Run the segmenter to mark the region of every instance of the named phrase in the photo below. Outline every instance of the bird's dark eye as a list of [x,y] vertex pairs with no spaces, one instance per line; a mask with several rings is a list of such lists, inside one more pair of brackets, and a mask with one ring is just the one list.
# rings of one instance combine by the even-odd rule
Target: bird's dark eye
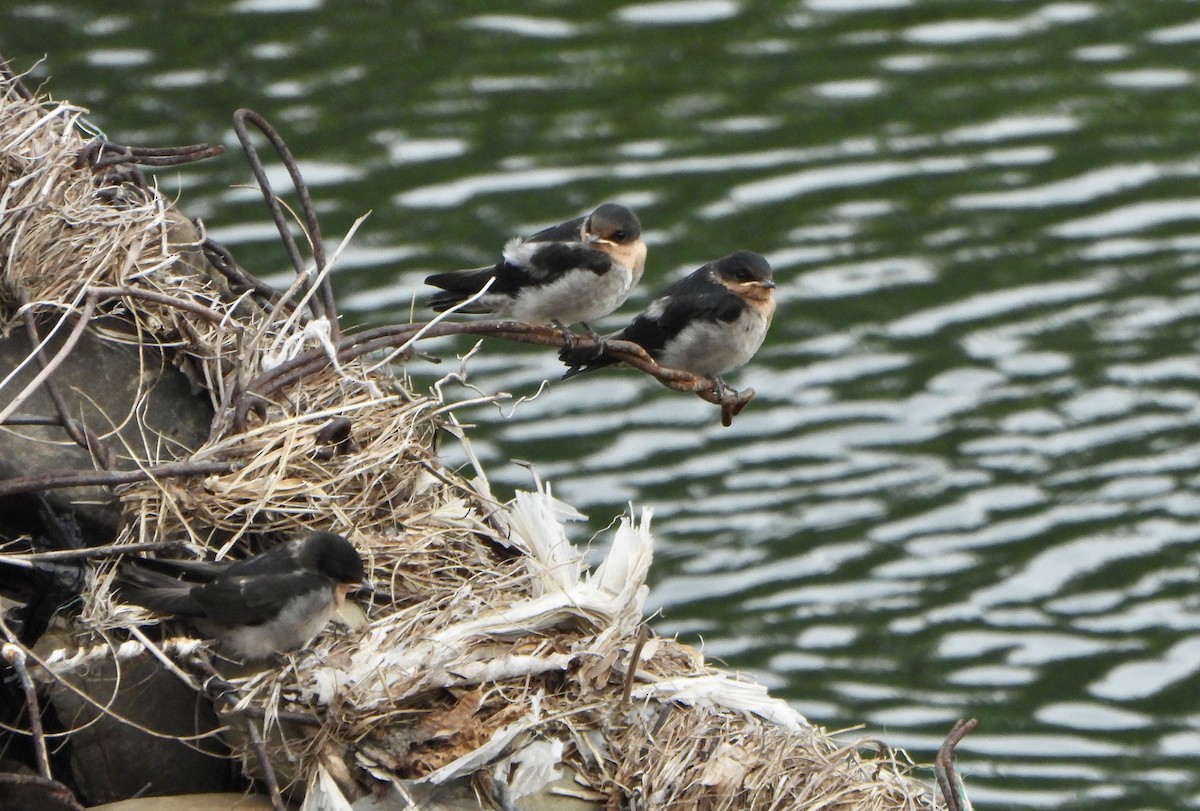
[[626,239],[627,235],[625,231],[620,230],[613,233],[612,237],[612,241],[617,242],[622,242]]
[[735,278],[739,281],[749,281],[753,278],[751,274],[748,270],[742,269],[734,272]]

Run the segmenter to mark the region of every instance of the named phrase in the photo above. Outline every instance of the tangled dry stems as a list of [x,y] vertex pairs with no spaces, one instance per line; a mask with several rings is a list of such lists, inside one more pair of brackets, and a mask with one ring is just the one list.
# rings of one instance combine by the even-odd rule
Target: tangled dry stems
[[[366,629],[331,628],[311,648],[266,671],[236,680],[242,702],[267,718],[267,742],[283,780],[303,784],[319,762],[351,793],[447,768],[504,732],[565,742],[563,757],[597,799],[636,809],[910,809],[931,805],[925,788],[907,776],[908,765],[892,755],[871,759],[811,726],[786,729],[745,712],[660,698],[625,698],[629,684],[716,674],[692,648],[655,639],[633,675],[629,673],[638,625],[563,607],[524,631],[486,630],[486,619],[517,605],[533,605],[545,589],[528,550],[515,541],[505,507],[490,499],[485,478],[469,481],[439,463],[436,447],[448,404],[439,396],[407,392],[393,376],[356,359],[306,375],[269,400],[260,418],[239,432],[233,418],[237,398],[262,370],[262,359],[306,326],[286,308],[265,309],[244,296],[238,298],[206,264],[199,247],[203,237],[152,188],[107,181],[75,160],[88,141],[79,108],[0,93],[0,288],[9,329],[17,322],[16,302],[67,321],[96,290],[107,290],[90,327],[110,340],[162,347],[207,394],[214,414],[210,438],[183,456],[192,461],[237,461],[231,472],[147,481],[119,488],[125,516],[118,543],[185,540],[200,555],[247,554],[266,539],[293,537],[312,527],[348,534],[363,553],[381,600],[370,606]],[[76,627],[95,643],[155,619],[110,597],[111,567],[100,569]],[[180,454],[146,430],[142,447],[120,449],[147,467],[173,460]],[[349,436],[330,444],[326,431],[337,420],[349,421]],[[288,721],[288,712],[315,714],[319,727]],[[88,655],[118,657],[117,648],[101,645]],[[377,655],[378,667],[356,670],[366,654]],[[428,641],[455,638],[443,651]],[[482,628],[457,640],[454,632]]]

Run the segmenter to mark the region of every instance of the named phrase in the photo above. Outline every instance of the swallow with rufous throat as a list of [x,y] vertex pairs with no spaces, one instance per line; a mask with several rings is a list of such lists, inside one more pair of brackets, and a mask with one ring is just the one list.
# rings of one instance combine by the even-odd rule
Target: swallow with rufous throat
[[[660,366],[713,378],[723,387],[721,375],[748,362],[762,344],[776,308],[772,269],[764,257],[750,251],[738,251],[706,265],[665,288],[626,328],[605,337],[639,344]],[[564,379],[589,371],[620,363],[618,359],[604,353],[603,342],[597,347],[566,347],[560,353],[560,358],[569,368]]]
[[350,593],[360,588],[365,575],[362,557],[347,539],[329,531],[312,531],[303,540],[280,543],[259,554],[238,561],[196,561],[132,558],[119,572],[119,593],[124,600],[156,612],[189,618],[200,632],[215,637],[222,652],[242,660],[262,659],[302,647],[318,634]]
[[647,249],[641,238],[641,224],[630,208],[607,202],[589,214],[542,230],[526,239],[514,238],[505,246],[502,260],[493,266],[431,275],[425,279],[427,284],[443,289],[431,297],[429,303],[435,311],[443,311],[475,297],[490,280],[492,285],[479,298],[457,311],[470,314],[489,314],[533,324],[552,324],[561,328],[580,322],[590,333],[588,322],[609,314],[625,302],[643,275]]

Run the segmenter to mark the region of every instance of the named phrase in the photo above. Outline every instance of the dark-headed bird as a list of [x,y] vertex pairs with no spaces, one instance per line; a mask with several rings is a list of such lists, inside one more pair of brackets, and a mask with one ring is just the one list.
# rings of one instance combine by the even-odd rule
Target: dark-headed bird
[[191,619],[199,631],[215,637],[223,651],[241,660],[256,660],[302,647],[320,632],[349,593],[361,587],[365,574],[361,556],[346,538],[331,532],[313,531],[304,540],[281,543],[260,554],[236,561],[131,560],[119,573],[119,593],[124,600],[162,614],[173,614]]
[[525,239],[515,238],[504,247],[503,259],[494,266],[432,275],[424,281],[443,290],[430,298],[430,307],[440,312],[470,299],[494,279],[488,291],[458,312],[473,314],[490,314],[534,324],[553,324],[562,328],[578,322],[590,331],[588,322],[607,315],[624,303],[643,274],[647,248],[641,238],[641,225],[635,213],[623,206],[606,202],[590,214],[545,229]]
[[[721,375],[748,362],[762,344],[776,307],[772,269],[763,257],[750,251],[738,251],[706,265],[667,287],[628,326],[605,338],[628,341],[640,345],[660,366],[714,378],[724,387]],[[618,359],[604,353],[601,348],[567,347],[560,354],[560,359],[570,367],[563,378],[619,363]]]

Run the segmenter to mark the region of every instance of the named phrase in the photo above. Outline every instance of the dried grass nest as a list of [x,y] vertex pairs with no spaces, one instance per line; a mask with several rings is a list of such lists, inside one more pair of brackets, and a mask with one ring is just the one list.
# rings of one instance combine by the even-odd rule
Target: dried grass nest
[[[404,792],[412,779],[441,783],[484,773],[506,782],[512,798],[540,788],[557,767],[569,767],[575,793],[608,808],[931,809],[936,801],[899,754],[862,741],[840,743],[755,685],[706,665],[698,651],[668,639],[640,636],[651,545],[648,515],[621,518],[603,564],[589,572],[562,527],[574,512],[542,488],[500,504],[477,463],[471,480],[441,466],[436,443],[447,433],[468,444],[440,385],[424,394],[409,391],[388,366],[361,358],[306,375],[279,393],[243,432],[233,426],[236,400],[270,354],[313,344],[314,322],[297,309],[269,309],[236,295],[206,266],[194,228],[153,188],[98,175],[76,158],[94,136],[78,107],[42,98],[25,99],[6,85],[0,91],[0,284],[6,332],[19,324],[19,303],[72,329],[93,289],[118,287],[159,296],[112,295],[96,301],[89,328],[106,339],[160,347],[206,391],[214,412],[210,437],[183,459],[235,463],[229,472],[156,479],[117,488],[124,514],[117,543],[184,540],[197,555],[246,554],[250,537],[294,537],[313,527],[350,536],[368,562],[369,579],[388,599],[371,605],[364,628],[334,626],[282,665],[236,679],[243,705],[261,708],[275,770],[301,790],[333,784],[349,800],[383,789]],[[170,659],[174,646],[129,633],[157,619],[111,598],[112,563],[99,565],[81,612],[69,620],[80,646],[40,658],[46,674],[67,672],[89,657],[113,657],[120,650]],[[142,446],[118,449],[148,468],[177,460],[148,433]],[[333,455],[322,452],[322,430],[343,417],[352,421],[352,442]],[[315,714],[319,728],[279,722],[279,711]],[[0,409],[12,404],[13,392],[0,392]],[[240,743],[236,753],[252,765],[252,757]],[[197,306],[218,317],[197,317]]]

